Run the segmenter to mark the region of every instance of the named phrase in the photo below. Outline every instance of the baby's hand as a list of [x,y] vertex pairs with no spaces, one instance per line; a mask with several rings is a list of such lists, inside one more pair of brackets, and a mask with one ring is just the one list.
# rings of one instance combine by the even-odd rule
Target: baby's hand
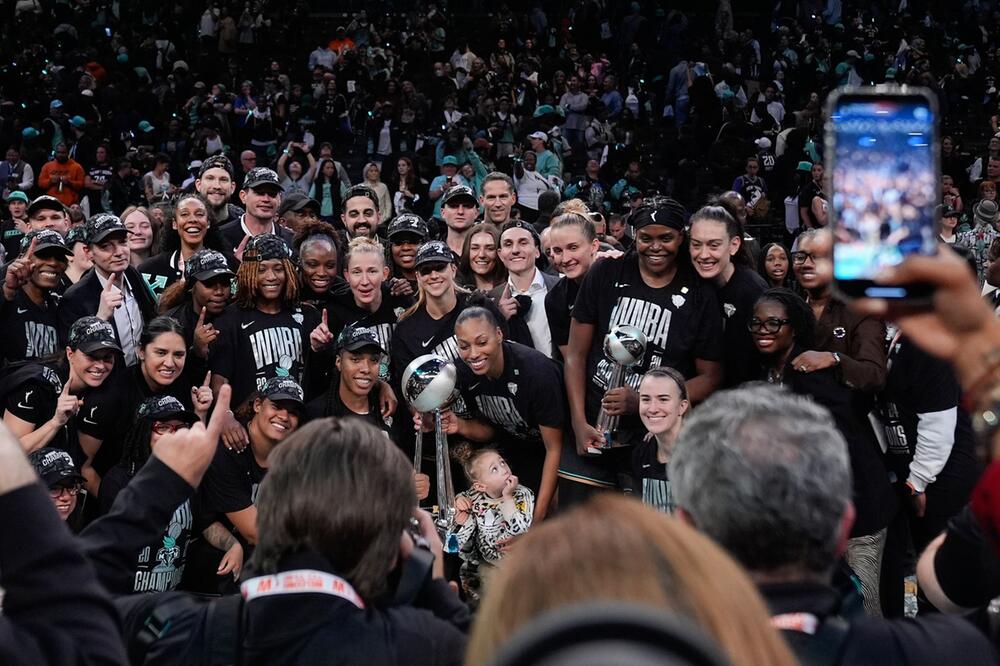
[[458,495],[455,500],[456,516],[456,524],[463,525],[469,517],[472,504],[468,497],[462,495]]
[[507,499],[512,499],[515,491],[518,485],[518,478],[512,474],[505,483],[502,493],[502,498]]

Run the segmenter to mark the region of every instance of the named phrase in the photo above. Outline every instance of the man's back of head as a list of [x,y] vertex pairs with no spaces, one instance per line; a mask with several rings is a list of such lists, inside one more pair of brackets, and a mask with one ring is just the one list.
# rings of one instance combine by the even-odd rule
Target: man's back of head
[[828,411],[810,400],[763,384],[718,393],[697,408],[686,422],[670,462],[669,476],[679,505],[697,528],[712,537],[755,575],[780,573],[792,578],[825,578],[843,549],[853,516],[850,469],[847,446]]

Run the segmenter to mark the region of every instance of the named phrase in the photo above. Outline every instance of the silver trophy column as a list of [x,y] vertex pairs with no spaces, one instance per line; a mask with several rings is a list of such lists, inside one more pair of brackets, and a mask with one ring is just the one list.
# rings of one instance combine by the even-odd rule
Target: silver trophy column
[[[458,542],[455,527],[455,498],[451,473],[451,464],[448,440],[442,426],[442,412],[452,400],[456,381],[456,372],[454,364],[439,356],[428,353],[415,359],[406,368],[402,377],[402,391],[407,402],[416,410],[423,413],[433,412],[435,425],[435,453],[438,514],[435,523],[441,536],[445,552],[454,553],[458,551]],[[415,468],[419,472],[422,452],[421,436],[418,435],[414,458]]]
[[[612,365],[607,391],[624,386],[627,369],[641,364],[644,358],[647,339],[641,329],[630,325],[619,325],[612,328],[605,338],[603,347],[605,355]],[[617,445],[616,431],[619,425],[619,416],[608,415],[601,406],[595,427],[604,436],[604,444],[601,448],[611,448]]]

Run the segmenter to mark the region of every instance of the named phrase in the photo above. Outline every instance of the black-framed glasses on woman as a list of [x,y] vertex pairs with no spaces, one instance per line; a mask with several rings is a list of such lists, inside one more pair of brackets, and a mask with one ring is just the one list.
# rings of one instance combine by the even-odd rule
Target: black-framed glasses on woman
[[60,497],[65,493],[71,496],[77,496],[82,489],[82,485],[72,485],[70,486],[62,486],[51,488],[49,488],[49,494],[51,498],[56,499]]
[[769,334],[775,334],[784,326],[791,323],[789,319],[784,319],[773,317],[762,320],[755,317],[749,320],[747,326],[750,332],[757,333],[762,331]]
[[815,265],[818,259],[822,258],[812,253],[801,251],[792,252],[792,262],[797,265],[803,265],[808,259]]

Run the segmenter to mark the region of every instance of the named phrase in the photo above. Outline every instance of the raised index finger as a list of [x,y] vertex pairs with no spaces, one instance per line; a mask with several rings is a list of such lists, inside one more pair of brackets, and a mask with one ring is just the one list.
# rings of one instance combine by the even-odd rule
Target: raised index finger
[[115,285],[116,279],[116,273],[111,273],[107,282],[105,286],[104,291],[109,292],[112,290]]
[[221,435],[223,425],[227,419],[230,406],[231,390],[230,384],[225,384],[220,387],[216,402],[215,408],[209,421],[206,430],[209,437],[213,439],[218,439]]
[[328,312],[326,308],[324,308],[322,312],[322,322],[323,326],[328,328]]
[[210,385],[212,373],[211,371],[208,371],[204,379],[202,386],[205,387],[209,387]]
[[201,327],[205,325],[205,319],[206,315],[207,307],[203,306],[200,312],[198,321],[197,322],[197,327]]
[[28,259],[32,259],[33,257],[37,241],[37,235],[33,236],[25,256]]

